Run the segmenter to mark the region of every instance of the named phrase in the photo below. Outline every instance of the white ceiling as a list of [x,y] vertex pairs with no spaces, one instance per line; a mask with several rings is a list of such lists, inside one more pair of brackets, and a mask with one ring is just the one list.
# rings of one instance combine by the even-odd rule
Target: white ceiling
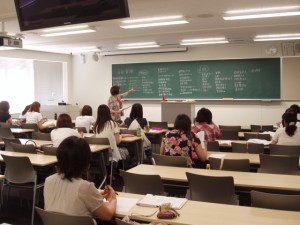
[[155,41],[162,45],[177,45],[183,39],[214,37],[224,36],[230,40],[231,44],[236,43],[252,42],[253,36],[261,34],[300,33],[300,16],[246,20],[234,21],[226,21],[221,18],[225,11],[230,10],[253,8],[274,7],[283,6],[300,5],[300,0],[128,0],[129,4],[130,18],[140,18],[173,15],[182,15],[186,17],[190,23],[181,25],[146,28],[132,29],[124,29],[120,28],[122,19],[90,23],[98,31],[94,33],[56,37],[40,37],[37,30],[20,32],[13,0],[1,0],[0,15],[0,21],[5,21],[5,31],[9,34],[24,34],[23,48],[30,49],[43,49],[53,52],[63,52],[68,48],[86,46],[97,46],[104,50],[108,50],[113,51],[116,45],[122,43],[142,42]]

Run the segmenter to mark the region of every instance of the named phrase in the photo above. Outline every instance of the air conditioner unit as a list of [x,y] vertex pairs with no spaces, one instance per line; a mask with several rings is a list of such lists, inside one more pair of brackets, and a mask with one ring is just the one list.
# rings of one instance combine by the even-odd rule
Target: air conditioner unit
[[0,48],[5,49],[22,48],[22,40],[20,39],[9,37],[0,37]]

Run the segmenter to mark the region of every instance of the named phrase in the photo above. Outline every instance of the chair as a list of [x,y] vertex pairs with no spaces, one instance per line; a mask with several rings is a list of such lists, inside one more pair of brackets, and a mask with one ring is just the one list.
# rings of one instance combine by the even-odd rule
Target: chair
[[149,121],[149,127],[152,128],[157,128],[168,129],[168,123],[166,122],[159,122]]
[[248,153],[257,154],[264,153],[264,144],[254,143],[248,143]]
[[88,216],[67,215],[65,214],[54,212],[47,211],[42,209],[38,207],[35,207],[35,209],[42,220],[44,225],[55,225],[53,224],[62,225],[95,225],[95,223],[92,217]]
[[261,139],[269,141],[271,140],[271,135],[269,134],[258,133],[258,139]]
[[57,154],[57,147],[53,147],[52,145],[43,145],[42,147],[41,145],[41,150],[43,151],[45,155],[52,155],[56,156]]
[[220,170],[221,166],[222,159],[220,158],[209,157],[208,160],[210,165],[210,169],[215,170]]
[[2,138],[3,141],[5,146],[5,151],[14,151],[13,147],[12,147],[11,143],[16,143],[21,144],[21,141],[19,139],[13,138]]
[[223,163],[222,170],[232,171],[249,172],[250,170],[250,160],[248,159],[224,159]]
[[239,153],[247,153],[248,151],[247,147],[247,143],[243,143],[233,142],[231,143],[232,151],[232,152]]
[[36,132],[39,132],[39,128],[37,124],[33,123],[24,123],[22,126],[23,129],[32,129]]
[[220,149],[219,142],[217,141],[208,141],[207,144],[207,150],[210,151],[220,151]]
[[124,191],[128,193],[143,194],[143,195],[147,194],[160,195],[165,195],[162,181],[160,176],[158,175],[150,175],[136,174],[124,171],[125,170],[120,170],[124,183]]
[[0,127],[2,127],[11,128],[11,124],[9,123],[4,122],[0,122]]
[[223,125],[219,125],[219,128],[222,130],[232,130],[241,131],[241,126],[231,126]]
[[251,132],[261,132],[262,128],[261,125],[250,125]]
[[190,196],[191,200],[202,201],[216,203],[228,204],[237,205],[239,200],[235,194],[234,182],[233,177],[227,176],[218,177],[216,176],[207,176],[190,173],[186,171],[186,174],[188,181],[190,192]]
[[271,156],[272,155],[296,155],[300,156],[300,145],[294,146],[282,145],[274,144],[270,144],[269,147]]
[[291,211],[300,211],[300,195],[296,195],[278,194],[268,193],[257,191],[252,190],[250,193],[251,193],[251,203],[253,207],[267,208],[270,209],[286,210]]
[[298,175],[300,174],[299,169],[299,156],[287,156],[271,155],[261,154],[259,155],[260,159],[260,167],[257,172],[266,173],[281,174],[294,175]]
[[76,128],[78,132],[81,133],[88,133],[86,128],[84,127],[75,127],[75,130]]
[[239,139],[238,132],[240,131],[234,130],[221,130],[221,135],[220,139],[223,140],[237,140]]
[[15,138],[9,127],[0,127],[0,140],[3,138],[7,138],[11,139]]
[[31,225],[35,224],[34,223],[34,208],[36,201],[37,190],[45,185],[42,183],[38,184],[37,181],[37,175],[28,157],[18,157],[10,156],[3,154],[1,154],[6,166],[5,173],[5,178],[6,184],[8,187],[8,195],[11,187],[12,188],[29,189],[33,190],[33,201],[32,208]]
[[171,156],[156,154],[153,153],[152,155],[155,163],[157,165],[167,166],[180,167],[187,167],[187,161],[184,157],[180,156]]
[[245,140],[254,139],[258,139],[258,133],[249,133],[245,132],[244,135]]
[[42,140],[51,141],[51,137],[50,133],[36,132],[36,131],[32,133],[32,139],[37,140]]
[[131,134],[136,136],[137,134],[137,130],[122,129],[120,129],[120,134]]
[[[99,159],[92,159],[91,164],[89,171],[93,173],[95,173],[99,175],[100,184],[99,187],[100,188],[106,183],[107,175],[107,171],[106,166],[110,165],[109,164],[109,159],[110,153],[106,151],[101,151],[99,154]],[[87,137],[85,137],[85,140],[91,145],[110,145],[109,139],[107,138]],[[110,185],[112,182],[112,177],[113,163],[111,163],[111,168],[110,174],[111,176],[110,181]]]
[[272,125],[262,125],[262,129],[263,133],[265,131],[274,131],[274,126]]
[[28,145],[27,145],[16,143],[11,142],[10,144],[13,150],[16,152],[28,153],[35,154],[37,153],[35,145],[30,144]]

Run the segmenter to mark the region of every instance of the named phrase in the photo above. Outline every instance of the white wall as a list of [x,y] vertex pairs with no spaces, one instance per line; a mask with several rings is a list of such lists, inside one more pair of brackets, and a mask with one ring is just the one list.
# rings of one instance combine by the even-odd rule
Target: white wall
[[[73,84],[74,91],[73,95],[74,99],[74,103],[78,103],[80,107],[86,104],[92,105],[95,116],[97,108],[100,104],[106,104],[109,96],[109,91],[112,84],[112,64],[117,64],[141,62],[174,61],[198,60],[244,58],[271,57],[264,52],[270,45],[262,44],[244,44],[242,45],[232,45],[210,46],[190,47],[188,52],[170,53],[144,54],[115,56],[104,56],[100,57],[100,61],[96,62],[92,60],[92,55],[86,55],[86,64],[82,63],[79,56],[73,56]],[[202,107],[207,107],[212,111],[214,120],[217,124],[229,125],[274,124],[281,120],[281,115],[290,105],[295,103],[300,105],[300,101],[274,101],[270,102],[256,101],[222,101],[218,100],[214,101],[209,101],[199,100],[196,104],[196,111]],[[144,115],[148,120],[157,121],[161,121],[161,110],[159,101],[140,101],[144,107]],[[125,117],[129,115],[130,110],[125,110]],[[134,103],[134,101],[126,101],[125,105]],[[282,52],[279,52],[275,57],[280,57]]]

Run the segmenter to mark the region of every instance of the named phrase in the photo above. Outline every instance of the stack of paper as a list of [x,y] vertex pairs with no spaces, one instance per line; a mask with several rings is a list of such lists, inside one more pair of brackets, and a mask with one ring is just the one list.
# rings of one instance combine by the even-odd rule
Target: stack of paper
[[171,207],[174,209],[181,209],[183,206],[187,201],[187,199],[185,198],[168,197],[164,196],[160,196],[149,194],[147,194],[141,199],[137,202],[137,205],[142,206],[154,207],[158,207],[165,203],[171,203]]

